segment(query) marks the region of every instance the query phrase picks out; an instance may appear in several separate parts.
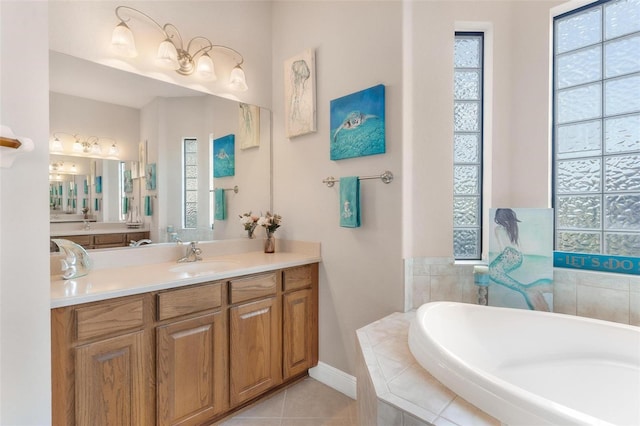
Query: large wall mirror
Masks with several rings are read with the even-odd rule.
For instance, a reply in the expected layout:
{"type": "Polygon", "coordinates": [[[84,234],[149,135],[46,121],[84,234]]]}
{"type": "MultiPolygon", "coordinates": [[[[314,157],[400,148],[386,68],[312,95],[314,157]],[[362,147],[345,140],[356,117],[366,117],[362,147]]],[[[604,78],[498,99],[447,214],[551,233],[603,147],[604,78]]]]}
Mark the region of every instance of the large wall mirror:
{"type": "Polygon", "coordinates": [[[78,58],[50,51],[50,135],[59,132],[70,141],[65,142],[64,151],[50,155],[50,212],[52,231],[61,222],[70,222],[85,209],[98,228],[100,223],[124,223],[136,213],[149,228],[153,242],[166,242],[171,240],[168,230],[174,229],[183,241],[240,238],[247,235],[239,221],[239,215],[251,211],[258,214],[270,210],[272,203],[271,154],[271,111],[108,67],[78,58]],[[72,152],[73,134],[82,138],[95,137],[116,142],[119,156],[93,156],[72,152]],[[224,189],[226,210],[224,219],[214,218],[214,188],[224,189]],[[252,139],[244,134],[250,118],[252,139]],[[151,211],[146,211],[146,202],[151,202],[151,211]],[[230,139],[235,143],[231,149],[228,144],[230,139]]]}

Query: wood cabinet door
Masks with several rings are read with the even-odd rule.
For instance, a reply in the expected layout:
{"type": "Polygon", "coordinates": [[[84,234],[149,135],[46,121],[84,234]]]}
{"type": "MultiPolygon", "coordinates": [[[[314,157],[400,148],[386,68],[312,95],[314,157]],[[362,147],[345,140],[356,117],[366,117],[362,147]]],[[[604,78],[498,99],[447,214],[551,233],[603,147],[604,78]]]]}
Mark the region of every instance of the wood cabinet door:
{"type": "Polygon", "coordinates": [[[146,417],[145,397],[147,372],[148,368],[145,364],[144,330],[76,347],[75,371],[76,375],[75,391],[76,405],[75,409],[76,425],[86,425],[95,426],[104,425],[119,426],[132,425],[137,426],[151,423],[146,417]]]}
{"type": "Polygon", "coordinates": [[[314,364],[313,355],[313,310],[312,289],[306,289],[293,292],[283,295],[283,372],[285,380],[304,372],[314,364]]]}
{"type": "Polygon", "coordinates": [[[226,349],[227,345],[224,316],[218,312],[157,327],[157,425],[191,425],[202,424],[207,420],[227,409],[228,405],[226,397],[227,371],[226,349]]]}
{"type": "Polygon", "coordinates": [[[233,307],[230,311],[230,399],[232,408],[258,395],[271,387],[279,385],[282,381],[281,356],[281,342],[280,313],[276,297],[266,299],[233,307]]]}

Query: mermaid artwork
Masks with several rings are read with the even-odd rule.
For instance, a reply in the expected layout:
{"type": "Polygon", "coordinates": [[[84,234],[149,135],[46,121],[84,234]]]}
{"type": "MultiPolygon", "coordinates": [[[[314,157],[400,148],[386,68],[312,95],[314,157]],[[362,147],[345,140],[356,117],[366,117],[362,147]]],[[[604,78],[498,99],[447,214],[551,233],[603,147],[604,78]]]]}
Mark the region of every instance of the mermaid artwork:
{"type": "Polygon", "coordinates": [[[496,224],[495,235],[501,251],[489,266],[489,273],[491,281],[520,293],[531,310],[551,311],[542,293],[549,292],[552,280],[547,278],[539,279],[528,284],[521,283],[509,274],[519,268],[523,262],[523,255],[519,247],[519,237],[518,220],[515,212],[511,209],[500,208],[496,210],[494,220],[496,224]]]}

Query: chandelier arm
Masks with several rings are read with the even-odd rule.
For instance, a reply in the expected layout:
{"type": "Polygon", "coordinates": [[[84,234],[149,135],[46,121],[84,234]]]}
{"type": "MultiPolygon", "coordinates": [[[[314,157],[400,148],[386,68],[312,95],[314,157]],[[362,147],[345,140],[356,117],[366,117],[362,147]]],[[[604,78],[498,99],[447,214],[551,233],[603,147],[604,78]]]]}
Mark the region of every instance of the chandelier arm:
{"type": "Polygon", "coordinates": [[[193,38],[192,38],[187,45],[187,49],[186,50],[191,56],[191,57],[195,59],[198,54],[203,53],[210,52],[213,47],[214,46],[211,41],[207,38],[203,36],[197,36],[193,38]],[[194,41],[200,39],[206,41],[208,44],[195,51],[194,53],[190,54],[191,45],[194,41]]]}
{"type": "MultiPolygon", "coordinates": [[[[131,7],[125,6],[119,6],[115,9],[115,13],[118,19],[122,22],[129,22],[132,18],[125,19],[121,17],[119,13],[119,9],[125,9],[139,14],[146,18],[154,24],[168,39],[169,36],[164,27],[160,25],[157,21],[145,13],[137,9],[131,7]]],[[[169,24],[165,24],[165,26],[167,25],[169,24]]]]}
{"type": "Polygon", "coordinates": [[[54,138],[58,138],[57,134],[58,135],[66,135],[71,136],[75,138],[77,138],[78,135],[59,131],[60,132],[54,132],[53,135],[54,138]]]}
{"type": "Polygon", "coordinates": [[[235,61],[237,62],[237,66],[241,65],[244,61],[244,59],[242,55],[236,50],[227,46],[221,45],[212,45],[210,50],[213,50],[214,48],[227,50],[230,51],[239,57],[240,59],[239,61],[235,61]]]}
{"type": "Polygon", "coordinates": [[[167,36],[173,43],[175,45],[177,44],[173,41],[173,35],[169,33],[168,29],[171,29],[174,34],[178,36],[179,42],[179,48],[177,45],[176,47],[180,50],[184,51],[183,40],[183,39],[177,27],[174,25],[170,23],[166,23],[163,27],[163,31],[167,36]]]}

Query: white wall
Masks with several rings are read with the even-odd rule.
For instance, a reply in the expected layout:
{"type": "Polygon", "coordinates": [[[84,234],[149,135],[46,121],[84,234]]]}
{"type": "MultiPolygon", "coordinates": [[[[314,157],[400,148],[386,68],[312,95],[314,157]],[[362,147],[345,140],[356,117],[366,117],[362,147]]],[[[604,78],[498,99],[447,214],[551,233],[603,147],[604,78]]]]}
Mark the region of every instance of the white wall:
{"type": "MultiPolygon", "coordinates": [[[[125,161],[137,161],[138,155],[138,144],[140,132],[140,110],[133,108],[54,92],[50,92],[50,134],[57,132],[62,132],[73,135],[77,134],[85,138],[94,136],[105,139],[101,142],[105,156],[107,148],[115,141],[119,150],[119,159],[125,161]]],[[[74,140],[72,136],[61,134],[60,138],[67,153],[71,151],[74,140]]]]}
{"type": "Polygon", "coordinates": [[[50,338],[49,294],[48,187],[48,52],[47,33],[48,29],[47,2],[15,2],[3,1],[0,5],[0,61],[2,68],[0,79],[0,122],[11,127],[15,134],[31,138],[35,144],[35,151],[18,156],[12,168],[0,169],[0,422],[4,425],[46,425],[51,423],[50,338]]]}
{"type": "Polygon", "coordinates": [[[277,237],[321,242],[323,259],[320,269],[320,360],[353,375],[355,362],[355,329],[395,311],[402,310],[401,204],[402,196],[402,15],[401,2],[346,2],[314,1],[310,2],[275,2],[273,12],[274,210],[283,216],[283,225],[276,233],[277,237]],[[386,85],[386,154],[336,161],[329,160],[329,104],[331,100],[377,85],[386,85]],[[288,140],[284,133],[284,92],[283,61],[311,47],[316,50],[317,90],[317,132],[288,140]],[[362,227],[353,229],[339,227],[339,187],[327,188],[321,181],[328,176],[375,175],[385,170],[393,172],[396,180],[386,186],[379,180],[361,181],[362,227]]]}

